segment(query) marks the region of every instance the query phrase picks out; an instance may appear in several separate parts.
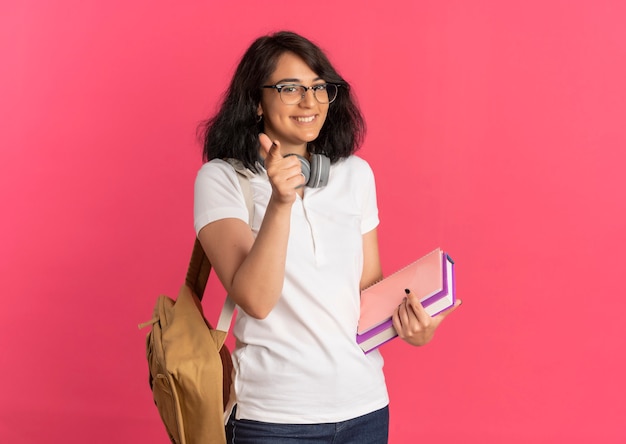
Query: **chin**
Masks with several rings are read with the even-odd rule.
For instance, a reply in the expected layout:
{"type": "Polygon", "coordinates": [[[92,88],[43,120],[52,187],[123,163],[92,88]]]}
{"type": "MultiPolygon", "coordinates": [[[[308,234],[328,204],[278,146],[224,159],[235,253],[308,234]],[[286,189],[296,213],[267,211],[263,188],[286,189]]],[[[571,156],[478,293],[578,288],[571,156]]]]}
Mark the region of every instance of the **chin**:
{"type": "Polygon", "coordinates": [[[319,136],[319,131],[316,132],[311,134],[309,134],[304,137],[304,141],[308,143],[315,141],[319,136]]]}
{"type": "Polygon", "coordinates": [[[318,137],[317,134],[316,136],[308,138],[304,141],[307,143],[310,143],[315,141],[318,137]]]}

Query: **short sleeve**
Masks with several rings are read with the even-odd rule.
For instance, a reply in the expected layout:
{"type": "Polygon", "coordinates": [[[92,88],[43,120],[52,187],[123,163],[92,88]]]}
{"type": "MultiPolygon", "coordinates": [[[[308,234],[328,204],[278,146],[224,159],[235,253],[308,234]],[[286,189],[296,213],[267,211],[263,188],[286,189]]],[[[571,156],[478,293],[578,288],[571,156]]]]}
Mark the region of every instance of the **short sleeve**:
{"type": "Polygon", "coordinates": [[[218,220],[228,218],[236,218],[248,223],[248,212],[237,175],[231,165],[221,159],[215,159],[204,164],[198,172],[194,187],[194,227],[197,235],[205,225],[218,220]]]}
{"type": "Polygon", "coordinates": [[[377,201],[376,187],[374,174],[369,164],[365,161],[361,160],[362,162],[359,174],[360,178],[360,188],[363,192],[362,197],[362,208],[361,231],[364,234],[376,228],[379,224],[379,219],[377,201]]]}

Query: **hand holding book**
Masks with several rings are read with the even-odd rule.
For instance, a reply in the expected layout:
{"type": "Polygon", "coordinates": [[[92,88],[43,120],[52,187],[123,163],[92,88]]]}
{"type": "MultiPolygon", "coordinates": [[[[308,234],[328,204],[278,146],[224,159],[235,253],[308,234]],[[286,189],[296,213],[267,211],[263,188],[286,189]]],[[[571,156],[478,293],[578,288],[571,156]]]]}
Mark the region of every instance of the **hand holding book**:
{"type": "Polygon", "coordinates": [[[458,306],[455,297],[454,263],[448,254],[438,248],[382,280],[361,291],[361,310],[357,334],[357,344],[367,353],[399,335],[409,343],[415,345],[422,345],[430,341],[435,330],[448,313],[458,306]]]}
{"type": "Polygon", "coordinates": [[[392,316],[392,320],[393,326],[399,337],[408,343],[415,346],[421,346],[427,344],[433,338],[435,331],[444,318],[453,311],[461,304],[461,300],[456,300],[453,305],[449,308],[432,317],[428,314],[417,296],[408,289],[405,291],[407,295],[392,316]]]}

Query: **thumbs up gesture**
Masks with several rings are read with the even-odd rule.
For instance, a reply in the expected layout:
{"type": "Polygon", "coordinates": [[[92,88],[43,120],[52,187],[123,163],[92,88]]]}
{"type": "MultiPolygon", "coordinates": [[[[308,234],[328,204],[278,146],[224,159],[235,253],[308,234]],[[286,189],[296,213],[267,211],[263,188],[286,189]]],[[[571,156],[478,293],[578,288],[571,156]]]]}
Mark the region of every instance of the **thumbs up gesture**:
{"type": "Polygon", "coordinates": [[[272,141],[265,133],[259,133],[259,140],[261,147],[261,155],[264,156],[264,165],[268,175],[272,189],[272,193],[273,197],[282,203],[292,204],[296,198],[296,190],[304,185],[304,176],[302,173],[300,162],[296,156],[282,156],[280,148],[280,142],[276,140],[272,141]]]}

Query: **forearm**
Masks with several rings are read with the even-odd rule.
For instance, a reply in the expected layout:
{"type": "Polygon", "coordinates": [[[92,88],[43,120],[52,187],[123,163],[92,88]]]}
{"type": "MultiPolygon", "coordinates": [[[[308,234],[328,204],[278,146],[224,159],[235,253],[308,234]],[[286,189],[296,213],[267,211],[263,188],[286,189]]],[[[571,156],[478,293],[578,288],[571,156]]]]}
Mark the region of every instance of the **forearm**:
{"type": "Polygon", "coordinates": [[[268,315],[280,298],[284,282],[287,248],[289,236],[291,215],[291,205],[277,202],[271,198],[258,234],[249,252],[233,276],[230,292],[231,297],[248,315],[262,319],[268,315]]]}

